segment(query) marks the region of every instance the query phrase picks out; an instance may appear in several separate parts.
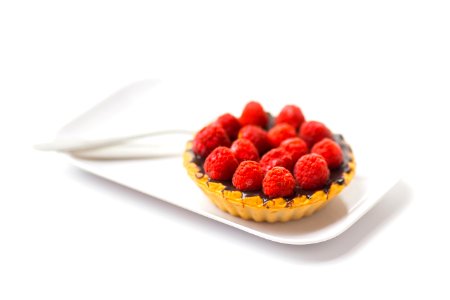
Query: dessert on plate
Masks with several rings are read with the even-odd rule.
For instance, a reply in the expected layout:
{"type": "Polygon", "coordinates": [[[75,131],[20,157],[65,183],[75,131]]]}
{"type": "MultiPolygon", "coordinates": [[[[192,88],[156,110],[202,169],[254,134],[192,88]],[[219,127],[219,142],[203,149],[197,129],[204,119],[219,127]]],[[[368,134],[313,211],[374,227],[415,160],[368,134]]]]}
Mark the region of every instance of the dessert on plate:
{"type": "Polygon", "coordinates": [[[306,121],[302,111],[297,105],[286,105],[276,117],[265,111],[260,103],[251,100],[245,107],[239,119],[228,113],[220,116],[195,134],[194,139],[188,142],[183,157],[184,165],[189,175],[214,204],[222,210],[235,216],[260,222],[285,222],[311,215],[323,207],[349,184],[355,173],[355,160],[351,149],[341,134],[335,134],[319,121],[306,121]]]}

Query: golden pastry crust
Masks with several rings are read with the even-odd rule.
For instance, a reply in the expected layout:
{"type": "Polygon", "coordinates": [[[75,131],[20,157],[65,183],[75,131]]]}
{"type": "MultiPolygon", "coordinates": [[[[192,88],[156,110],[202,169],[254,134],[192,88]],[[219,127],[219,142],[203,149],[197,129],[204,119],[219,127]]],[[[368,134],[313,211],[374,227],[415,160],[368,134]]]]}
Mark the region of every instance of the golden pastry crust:
{"type": "Polygon", "coordinates": [[[296,220],[314,213],[324,206],[332,199],[340,193],[350,182],[354,176],[355,172],[355,162],[353,154],[349,146],[344,142],[342,137],[338,136],[342,139],[340,143],[345,146],[344,152],[348,159],[344,163],[342,174],[339,178],[334,180],[325,189],[304,193],[297,193],[293,197],[285,198],[281,197],[272,199],[265,199],[260,194],[254,193],[247,193],[235,190],[229,182],[219,182],[211,180],[203,171],[203,169],[192,151],[192,142],[188,142],[183,157],[184,165],[189,175],[215,205],[224,211],[244,219],[249,219],[258,222],[286,222],[292,220],[296,220]]]}

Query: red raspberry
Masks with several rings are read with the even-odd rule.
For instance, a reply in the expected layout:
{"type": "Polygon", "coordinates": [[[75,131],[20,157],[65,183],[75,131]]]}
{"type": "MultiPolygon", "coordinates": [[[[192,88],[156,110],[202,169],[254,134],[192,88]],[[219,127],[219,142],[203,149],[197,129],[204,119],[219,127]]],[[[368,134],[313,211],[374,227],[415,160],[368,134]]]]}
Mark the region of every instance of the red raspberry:
{"type": "Polygon", "coordinates": [[[230,180],[238,166],[238,162],[234,155],[229,148],[224,147],[220,146],[215,149],[209,154],[204,163],[204,169],[206,173],[211,179],[218,180],[230,180]]]}
{"type": "Polygon", "coordinates": [[[262,169],[266,172],[275,167],[283,167],[289,170],[291,170],[293,166],[293,162],[292,157],[286,150],[279,148],[275,148],[266,153],[261,159],[260,162],[262,169]]]}
{"type": "Polygon", "coordinates": [[[234,141],[231,146],[231,150],[239,162],[241,162],[247,160],[255,161],[259,161],[259,156],[258,151],[254,144],[249,140],[247,139],[241,138],[234,141]]]}
{"type": "Polygon", "coordinates": [[[244,161],[240,163],[233,176],[232,181],[233,186],[239,190],[244,191],[256,191],[261,189],[264,176],[264,172],[261,167],[259,163],[254,161],[244,161]]]}
{"type": "Polygon", "coordinates": [[[311,150],[311,152],[323,156],[327,163],[329,168],[332,169],[338,168],[341,164],[343,160],[343,155],[342,151],[340,147],[337,143],[332,140],[328,138],[325,138],[319,142],[315,144],[311,150]]]}
{"type": "Polygon", "coordinates": [[[260,127],[253,125],[249,125],[242,127],[240,131],[239,130],[238,138],[244,138],[250,140],[255,146],[258,150],[259,154],[263,154],[264,153],[269,149],[270,149],[270,143],[269,139],[267,135],[267,132],[260,127]]]}
{"type": "Polygon", "coordinates": [[[304,116],[301,110],[298,106],[294,105],[286,105],[281,111],[277,117],[276,120],[276,124],[286,123],[291,125],[292,126],[296,129],[298,129],[302,124],[305,120],[304,116]]]}
{"type": "Polygon", "coordinates": [[[332,134],[330,130],[322,123],[315,121],[307,121],[302,124],[300,131],[300,136],[308,145],[311,148],[314,144],[327,137],[332,139],[332,134]]]}
{"type": "Polygon", "coordinates": [[[294,138],[290,138],[286,140],[284,140],[279,147],[285,150],[290,154],[291,154],[293,162],[295,163],[298,159],[309,152],[307,144],[300,138],[296,137],[294,138]]]}
{"type": "Polygon", "coordinates": [[[275,167],[269,171],[265,176],[263,180],[263,191],[269,198],[282,197],[289,196],[293,194],[295,187],[295,180],[292,174],[286,169],[282,167],[275,167]]]}
{"type": "Polygon", "coordinates": [[[242,126],[249,125],[254,125],[259,126],[265,128],[268,122],[268,117],[261,104],[255,101],[251,101],[246,104],[246,105],[239,120],[242,126]]]}
{"type": "Polygon", "coordinates": [[[296,133],[295,128],[288,124],[284,123],[276,125],[268,131],[268,137],[270,141],[272,147],[278,147],[281,143],[283,141],[289,138],[295,137],[296,133]]]}
{"type": "Polygon", "coordinates": [[[294,170],[295,177],[299,185],[302,189],[309,190],[313,190],[321,188],[326,184],[329,178],[330,172],[328,168],[327,164],[324,158],[320,155],[313,153],[302,156],[295,165],[294,170]]]}
{"type": "Polygon", "coordinates": [[[213,150],[219,146],[224,146],[228,147],[231,143],[228,136],[223,128],[219,125],[213,123],[205,127],[198,132],[195,136],[193,142],[192,148],[194,152],[204,158],[210,154],[213,150]]]}
{"type": "Polygon", "coordinates": [[[238,133],[241,127],[240,123],[238,119],[232,115],[228,113],[221,115],[216,121],[218,124],[222,126],[232,141],[236,139],[238,133]]]}

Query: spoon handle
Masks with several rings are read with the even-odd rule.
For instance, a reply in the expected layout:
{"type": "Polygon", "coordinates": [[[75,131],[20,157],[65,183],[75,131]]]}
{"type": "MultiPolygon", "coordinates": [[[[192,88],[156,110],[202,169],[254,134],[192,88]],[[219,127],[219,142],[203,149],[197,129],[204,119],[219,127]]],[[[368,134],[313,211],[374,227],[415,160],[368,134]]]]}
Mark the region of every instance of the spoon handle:
{"type": "Polygon", "coordinates": [[[47,151],[67,152],[69,153],[76,152],[80,152],[90,150],[98,149],[106,147],[114,146],[138,139],[166,135],[182,134],[189,135],[193,135],[193,132],[187,130],[177,129],[172,130],[155,131],[136,134],[125,136],[104,139],[92,140],[56,140],[52,142],[35,145],[34,148],[38,150],[47,151]]]}

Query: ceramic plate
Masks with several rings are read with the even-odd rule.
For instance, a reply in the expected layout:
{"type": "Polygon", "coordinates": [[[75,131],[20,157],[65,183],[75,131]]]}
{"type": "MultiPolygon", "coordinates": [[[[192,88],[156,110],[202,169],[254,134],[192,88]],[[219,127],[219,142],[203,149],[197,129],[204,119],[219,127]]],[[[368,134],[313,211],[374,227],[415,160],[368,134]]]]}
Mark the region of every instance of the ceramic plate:
{"type": "MultiPolygon", "coordinates": [[[[189,177],[184,169],[181,156],[168,158],[129,160],[87,160],[70,157],[71,163],[84,170],[117,183],[123,185],[216,221],[229,225],[266,239],[282,243],[300,245],[322,242],[337,236],[350,227],[376,204],[386,192],[392,188],[399,178],[395,171],[385,172],[384,167],[370,165],[371,153],[366,149],[360,149],[358,140],[349,140],[353,148],[357,164],[356,175],[350,185],[324,208],[312,216],[287,223],[259,223],[238,218],[221,211],[213,205],[189,177]]],[[[125,91],[115,94],[62,129],[58,135],[59,139],[106,137],[116,135],[122,135],[142,129],[143,119],[148,118],[142,111],[153,111],[153,120],[158,120],[158,116],[164,116],[164,106],[159,105],[159,111],[155,104],[164,100],[155,103],[155,97],[170,96],[161,89],[159,94],[154,92],[156,82],[141,82],[130,87],[125,91]]],[[[157,125],[162,126],[160,121],[149,125],[153,130],[157,125]]],[[[186,140],[181,140],[179,144],[184,145],[186,140]]],[[[192,124],[195,128],[199,128],[197,124],[192,124]]],[[[180,125],[186,120],[180,120],[180,125]]]]}

